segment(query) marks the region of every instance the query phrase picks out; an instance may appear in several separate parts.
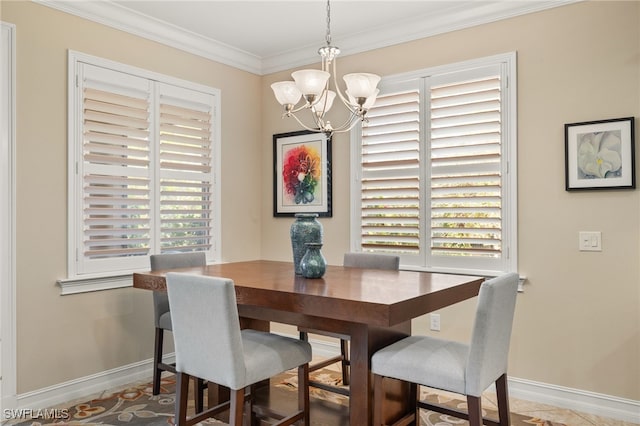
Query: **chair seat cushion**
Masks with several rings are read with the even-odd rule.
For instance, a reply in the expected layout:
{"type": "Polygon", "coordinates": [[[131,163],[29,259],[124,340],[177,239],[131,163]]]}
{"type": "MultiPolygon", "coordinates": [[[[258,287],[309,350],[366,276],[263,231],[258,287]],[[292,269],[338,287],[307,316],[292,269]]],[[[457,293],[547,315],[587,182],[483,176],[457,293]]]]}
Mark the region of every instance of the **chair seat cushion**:
{"type": "Polygon", "coordinates": [[[461,394],[465,394],[465,370],[469,347],[465,344],[424,336],[410,336],[378,351],[372,356],[372,372],[382,376],[389,377],[461,394]]]}
{"type": "Polygon", "coordinates": [[[241,330],[242,342],[244,350],[246,373],[245,383],[229,384],[235,390],[269,378],[280,373],[311,361],[312,353],[311,347],[307,342],[278,335],[249,329],[241,330]]]}
{"type": "Polygon", "coordinates": [[[172,323],[171,319],[170,312],[166,312],[159,317],[158,322],[158,327],[163,329],[166,330],[172,331],[172,323]]]}

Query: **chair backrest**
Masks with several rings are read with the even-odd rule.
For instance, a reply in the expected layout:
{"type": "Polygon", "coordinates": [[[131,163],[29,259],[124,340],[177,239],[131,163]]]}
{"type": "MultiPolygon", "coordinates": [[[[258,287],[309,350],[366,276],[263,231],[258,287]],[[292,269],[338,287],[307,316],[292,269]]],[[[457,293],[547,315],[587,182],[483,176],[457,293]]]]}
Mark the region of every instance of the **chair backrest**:
{"type": "Polygon", "coordinates": [[[151,270],[158,270],[175,268],[205,266],[206,262],[206,256],[204,252],[188,252],[186,253],[171,253],[151,255],[150,260],[151,270]]]}
{"type": "Polygon", "coordinates": [[[237,384],[245,382],[246,375],[241,334],[234,285],[231,279],[179,273],[168,273],[166,279],[172,319],[176,359],[176,370],[235,389],[237,384]]]}
{"type": "MultiPolygon", "coordinates": [[[[204,252],[190,252],[186,253],[173,253],[150,255],[150,266],[152,271],[166,269],[185,267],[206,266],[206,256],[204,252]]],[[[154,314],[154,323],[157,328],[159,325],[159,320],[162,315],[169,311],[169,304],[167,294],[159,292],[153,292],[154,314]]]]}
{"type": "Polygon", "coordinates": [[[344,253],[343,265],[349,267],[372,269],[397,270],[399,269],[399,263],[400,259],[399,256],[371,253],[352,253],[344,253]]]}
{"type": "Polygon", "coordinates": [[[519,276],[515,273],[508,273],[486,281],[481,285],[467,363],[466,370],[466,395],[480,396],[483,391],[502,375],[506,373],[511,333],[515,308],[519,276]]]}

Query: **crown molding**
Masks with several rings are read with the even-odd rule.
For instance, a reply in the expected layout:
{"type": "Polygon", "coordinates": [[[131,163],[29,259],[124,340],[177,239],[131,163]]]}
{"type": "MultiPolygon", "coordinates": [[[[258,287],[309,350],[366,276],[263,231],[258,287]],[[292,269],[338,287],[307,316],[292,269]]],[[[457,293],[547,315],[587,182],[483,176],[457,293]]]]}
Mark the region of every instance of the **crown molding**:
{"type": "MultiPolygon", "coordinates": [[[[313,63],[318,61],[317,49],[319,45],[301,47],[297,49],[262,58],[231,46],[149,17],[126,8],[107,0],[98,1],[48,0],[31,0],[37,3],[96,22],[194,54],[224,64],[259,75],[264,75],[313,63]]],[[[453,2],[451,7],[441,13],[428,16],[418,16],[399,23],[373,28],[359,34],[341,38],[339,45],[343,55],[348,55],[376,49],[509,18],[578,2],[583,0],[534,0],[526,1],[474,2],[471,7],[467,2],[453,2]]]]}
{"type": "Polygon", "coordinates": [[[249,72],[260,75],[262,71],[262,59],[247,52],[209,38],[203,37],[190,31],[166,23],[123,7],[107,0],[103,1],[44,0],[31,0],[36,3],[92,21],[144,38],[249,72]]]}
{"type": "MultiPolygon", "coordinates": [[[[407,42],[518,16],[579,2],[583,0],[538,0],[530,1],[474,2],[471,8],[467,2],[453,2],[451,7],[436,15],[414,17],[401,23],[395,22],[390,25],[373,29],[362,33],[347,37],[343,37],[336,42],[341,51],[342,56],[354,54],[407,42]]],[[[294,68],[319,61],[319,57],[316,52],[320,44],[313,46],[307,46],[277,55],[262,58],[262,73],[266,74],[294,68]]]]}

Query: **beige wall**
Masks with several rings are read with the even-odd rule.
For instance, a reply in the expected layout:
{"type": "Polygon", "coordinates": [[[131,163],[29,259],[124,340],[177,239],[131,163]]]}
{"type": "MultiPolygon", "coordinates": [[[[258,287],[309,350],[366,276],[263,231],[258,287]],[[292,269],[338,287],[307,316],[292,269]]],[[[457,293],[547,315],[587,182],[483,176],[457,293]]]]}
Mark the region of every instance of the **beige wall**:
{"type": "Polygon", "coordinates": [[[67,48],[221,89],[222,105],[222,174],[223,256],[225,260],[260,258],[260,227],[261,205],[251,191],[261,179],[260,152],[256,148],[261,136],[261,104],[254,102],[261,89],[261,77],[192,55],[30,2],[10,2],[2,1],[1,20],[16,24],[17,42],[17,222],[17,390],[19,394],[151,358],[153,345],[153,332],[150,294],[135,289],[122,289],[61,297],[55,280],[66,277],[67,251],[67,142],[66,133],[67,111],[67,48]]]}
{"type": "MultiPolygon", "coordinates": [[[[518,51],[519,140],[519,271],[529,279],[525,293],[519,296],[511,355],[511,374],[515,377],[640,400],[640,196],[638,191],[564,192],[563,123],[640,115],[640,2],[589,2],[569,6],[339,59],[340,73],[364,69],[386,75],[511,51],[518,51]],[[576,251],[579,230],[602,230],[604,252],[583,253],[576,251]]],[[[151,305],[149,296],[132,288],[61,297],[55,280],[66,276],[66,110],[67,48],[219,88],[222,92],[223,260],[262,258],[287,260],[291,257],[288,235],[291,220],[272,218],[272,134],[297,129],[293,123],[282,120],[269,83],[286,78],[288,73],[259,77],[29,2],[1,2],[0,19],[17,25],[17,369],[19,394],[150,358],[152,344],[151,305]]],[[[334,217],[321,220],[325,228],[324,253],[330,263],[340,264],[342,253],[349,249],[349,141],[346,135],[336,135],[333,147],[334,217]]],[[[442,312],[443,337],[465,338],[475,303],[467,302],[442,312]]],[[[414,327],[417,333],[427,332],[426,319],[419,318],[414,327]]]]}
{"type": "MultiPolygon", "coordinates": [[[[525,294],[519,295],[510,356],[510,374],[515,377],[627,398],[640,401],[640,239],[640,196],[638,190],[571,193],[564,191],[564,145],[563,124],[568,123],[631,116],[640,117],[640,2],[588,2],[563,7],[339,59],[340,72],[366,71],[388,75],[513,51],[518,54],[518,144],[519,272],[528,278],[525,294]],[[578,233],[581,229],[602,231],[602,253],[578,252],[578,233]]],[[[344,134],[333,138],[334,217],[321,219],[325,232],[323,252],[330,263],[340,264],[343,251],[349,250],[349,140],[344,134]]],[[[263,181],[262,254],[267,258],[285,260],[290,256],[287,235],[291,220],[271,217],[271,179],[263,181]]],[[[282,119],[269,86],[272,82],[289,78],[289,71],[266,76],[263,85],[263,168],[268,170],[271,161],[270,138],[272,134],[295,129],[295,124],[282,119]]],[[[442,311],[442,337],[466,339],[475,305],[473,301],[442,311]]],[[[419,318],[414,325],[414,333],[428,333],[428,318],[419,318]]]]}

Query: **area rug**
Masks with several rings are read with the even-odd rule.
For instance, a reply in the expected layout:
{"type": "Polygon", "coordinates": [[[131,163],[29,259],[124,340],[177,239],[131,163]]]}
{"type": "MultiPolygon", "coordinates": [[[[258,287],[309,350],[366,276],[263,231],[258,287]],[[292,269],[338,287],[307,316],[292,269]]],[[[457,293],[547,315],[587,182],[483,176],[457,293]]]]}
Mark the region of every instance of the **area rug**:
{"type": "MultiPolygon", "coordinates": [[[[96,398],[46,410],[35,410],[25,413],[30,419],[11,425],[32,426],[61,425],[86,425],[119,426],[125,425],[156,426],[174,425],[175,383],[174,376],[168,376],[161,381],[161,394],[153,397],[151,383],[134,384],[123,389],[105,392],[96,398]]],[[[341,395],[311,387],[311,426],[348,426],[348,398],[341,395]]],[[[295,370],[272,378],[269,399],[296,403],[297,377],[295,370]]],[[[468,422],[430,411],[421,410],[420,426],[468,426],[468,422]]],[[[512,413],[511,418],[511,426],[563,426],[562,424],[512,413]]],[[[465,402],[422,390],[422,397],[451,407],[462,408],[466,406],[465,402]]],[[[314,380],[332,384],[340,385],[340,375],[330,370],[319,370],[311,375],[314,380]]],[[[223,423],[212,419],[198,424],[201,425],[223,423]]],[[[497,418],[496,412],[487,409],[487,414],[491,417],[497,418]]]]}

